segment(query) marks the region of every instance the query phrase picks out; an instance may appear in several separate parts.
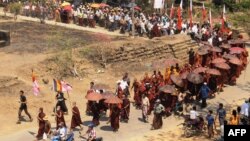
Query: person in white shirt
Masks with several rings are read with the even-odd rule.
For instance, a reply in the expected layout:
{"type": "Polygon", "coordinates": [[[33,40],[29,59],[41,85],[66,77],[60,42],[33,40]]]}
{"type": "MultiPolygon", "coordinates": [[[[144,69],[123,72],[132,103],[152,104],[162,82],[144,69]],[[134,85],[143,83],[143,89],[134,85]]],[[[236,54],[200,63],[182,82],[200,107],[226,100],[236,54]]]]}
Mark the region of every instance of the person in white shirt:
{"type": "Polygon", "coordinates": [[[191,121],[193,121],[194,125],[197,121],[198,114],[196,110],[196,106],[193,106],[192,110],[190,112],[190,117],[191,121]]]}
{"type": "Polygon", "coordinates": [[[59,135],[61,140],[64,141],[67,139],[67,129],[62,121],[59,125],[59,130],[58,128],[57,132],[59,135]]]}
{"type": "Polygon", "coordinates": [[[148,112],[150,104],[149,101],[148,96],[147,98],[145,94],[143,94],[142,99],[142,115],[144,122],[148,122],[148,112]]]}
{"type": "Polygon", "coordinates": [[[241,109],[241,110],[240,114],[246,117],[250,116],[247,114],[249,114],[248,109],[249,111],[249,107],[248,100],[246,99],[244,104],[242,104],[241,109]]]}

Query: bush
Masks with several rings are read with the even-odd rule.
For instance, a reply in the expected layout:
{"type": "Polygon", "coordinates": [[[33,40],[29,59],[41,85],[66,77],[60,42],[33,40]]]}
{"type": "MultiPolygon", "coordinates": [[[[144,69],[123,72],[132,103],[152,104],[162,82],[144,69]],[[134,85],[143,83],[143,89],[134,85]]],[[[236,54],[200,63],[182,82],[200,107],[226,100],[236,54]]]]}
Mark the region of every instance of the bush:
{"type": "Polygon", "coordinates": [[[22,4],[17,2],[13,2],[15,3],[10,3],[8,7],[9,7],[10,12],[16,15],[20,14],[22,8],[22,4]]]}

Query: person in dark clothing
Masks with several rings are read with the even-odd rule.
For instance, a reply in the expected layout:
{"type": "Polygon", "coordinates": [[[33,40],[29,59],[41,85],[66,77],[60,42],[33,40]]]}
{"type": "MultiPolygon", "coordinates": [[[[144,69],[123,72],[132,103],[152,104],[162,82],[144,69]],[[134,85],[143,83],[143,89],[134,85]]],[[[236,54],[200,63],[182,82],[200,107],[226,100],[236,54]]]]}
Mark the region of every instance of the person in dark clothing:
{"type": "Polygon", "coordinates": [[[130,100],[126,97],[128,96],[123,96],[123,100],[121,112],[121,120],[125,122],[128,122],[129,118],[130,108],[130,100]]]}
{"type": "Polygon", "coordinates": [[[57,102],[56,107],[59,106],[61,107],[61,109],[64,113],[68,113],[68,110],[65,103],[66,98],[65,100],[64,95],[62,92],[58,92],[56,96],[57,102]]]}
{"type": "Polygon", "coordinates": [[[100,116],[100,112],[98,104],[96,102],[92,102],[94,103],[91,105],[91,110],[93,114],[93,117],[92,122],[96,125],[94,126],[98,126],[100,124],[99,120],[100,116]]]}
{"type": "Polygon", "coordinates": [[[33,120],[27,109],[27,100],[25,96],[24,97],[24,92],[22,89],[20,92],[20,102],[19,100],[20,105],[18,113],[18,122],[16,123],[20,123],[21,121],[21,114],[24,109],[25,113],[29,118],[32,123],[33,120]]]}
{"type": "Polygon", "coordinates": [[[41,139],[45,131],[45,124],[44,117],[46,116],[44,112],[43,113],[43,108],[39,108],[39,113],[37,117],[39,127],[38,132],[36,136],[37,139],[41,139]]]}
{"type": "Polygon", "coordinates": [[[209,94],[210,90],[211,91],[209,87],[208,88],[206,81],[200,89],[199,93],[201,96],[202,102],[201,107],[204,108],[207,106],[206,99],[208,98],[209,94]]]}
{"type": "Polygon", "coordinates": [[[195,53],[192,47],[188,52],[189,58],[189,64],[193,66],[195,61],[195,53]]]}

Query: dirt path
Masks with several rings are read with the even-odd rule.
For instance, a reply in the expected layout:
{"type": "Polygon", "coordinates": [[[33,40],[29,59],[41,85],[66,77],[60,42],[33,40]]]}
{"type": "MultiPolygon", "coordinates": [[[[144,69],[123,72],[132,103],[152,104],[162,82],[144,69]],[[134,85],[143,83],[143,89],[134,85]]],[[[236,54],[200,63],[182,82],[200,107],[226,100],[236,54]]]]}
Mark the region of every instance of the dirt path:
{"type": "MultiPolygon", "coordinates": [[[[127,35],[120,34],[119,31],[111,32],[108,31],[108,30],[101,27],[96,26],[96,28],[83,27],[73,24],[69,24],[59,23],[54,21],[46,20],[45,23],[51,25],[55,25],[71,29],[75,29],[84,31],[88,31],[92,32],[105,34],[109,35],[118,36],[125,36],[127,35]]],[[[40,20],[38,18],[34,18],[25,16],[18,15],[18,20],[29,21],[37,22],[40,23],[40,20]]],[[[3,16],[4,16],[3,8],[0,8],[0,15],[3,16]]],[[[13,14],[9,13],[7,13],[8,18],[9,17],[13,17],[13,14]]]]}

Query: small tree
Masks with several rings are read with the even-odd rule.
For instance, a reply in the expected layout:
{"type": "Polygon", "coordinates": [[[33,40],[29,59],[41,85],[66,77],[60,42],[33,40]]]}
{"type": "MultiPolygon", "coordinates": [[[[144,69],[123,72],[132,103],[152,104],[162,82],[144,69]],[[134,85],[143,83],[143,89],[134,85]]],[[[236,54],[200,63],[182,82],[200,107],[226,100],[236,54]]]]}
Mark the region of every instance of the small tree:
{"type": "Polygon", "coordinates": [[[17,18],[17,15],[20,14],[22,8],[22,4],[17,2],[16,2],[9,4],[9,6],[10,12],[14,14],[14,19],[16,22],[17,18]]]}

